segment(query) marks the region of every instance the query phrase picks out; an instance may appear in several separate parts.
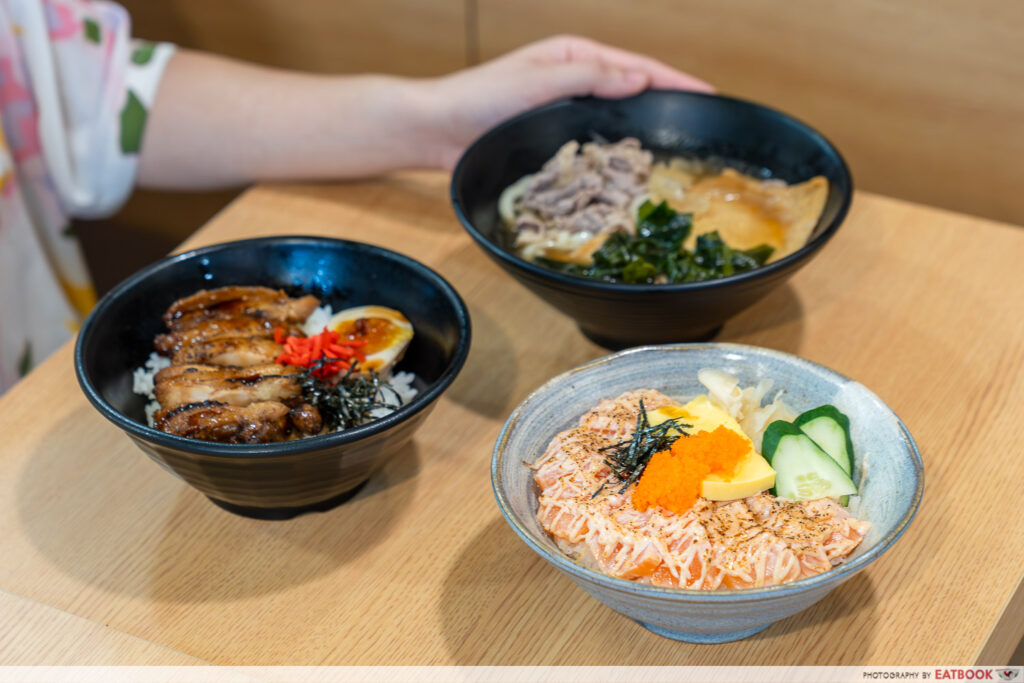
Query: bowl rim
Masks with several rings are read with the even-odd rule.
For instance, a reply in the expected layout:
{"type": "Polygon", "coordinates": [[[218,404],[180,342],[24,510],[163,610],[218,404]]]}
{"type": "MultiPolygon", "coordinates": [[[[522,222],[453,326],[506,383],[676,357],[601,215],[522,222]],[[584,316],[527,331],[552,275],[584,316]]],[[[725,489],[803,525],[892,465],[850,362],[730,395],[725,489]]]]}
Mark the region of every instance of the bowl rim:
{"type": "Polygon", "coordinates": [[[609,576],[582,566],[563,553],[554,551],[538,541],[533,532],[525,527],[513,511],[504,491],[505,482],[501,475],[500,465],[504,459],[507,440],[525,410],[543,394],[581,374],[614,362],[623,357],[665,351],[686,351],[709,348],[766,355],[792,363],[804,364],[817,371],[846,383],[855,381],[827,367],[792,354],[757,346],[731,343],[682,343],[634,347],[598,358],[579,365],[549,380],[528,395],[509,416],[497,438],[492,456],[491,471],[492,489],[502,514],[518,536],[537,553],[574,578],[581,579],[618,591],[683,601],[742,602],[757,598],[775,598],[803,592],[848,578],[882,555],[905,531],[915,516],[923,497],[924,479],[923,463],[917,446],[905,424],[879,397],[861,384],[857,383],[893,416],[902,434],[906,451],[911,460],[916,482],[907,511],[890,532],[864,553],[823,573],[781,584],[757,588],[710,590],[654,586],[609,576]]]}
{"type": "MultiPolygon", "coordinates": [[[[745,99],[713,93],[668,89],[650,89],[626,98],[572,97],[560,99],[534,108],[503,121],[486,131],[469,145],[461,155],[453,170],[449,186],[450,199],[459,222],[475,241],[493,257],[510,266],[544,280],[555,282],[567,287],[588,287],[607,293],[641,293],[694,291],[717,288],[752,280],[788,269],[822,247],[836,233],[848,214],[854,192],[853,178],[847,162],[834,144],[820,132],[800,119],[772,107],[745,99]],[[527,119],[569,106],[580,101],[611,102],[640,98],[652,93],[672,95],[700,100],[720,100],[733,102],[750,109],[778,117],[788,125],[800,130],[834,155],[839,163],[840,174],[847,182],[849,190],[841,195],[839,208],[831,222],[816,236],[792,253],[778,260],[748,271],[716,279],[696,282],[653,284],[632,284],[599,280],[566,274],[530,262],[494,243],[475,226],[464,210],[459,187],[469,155],[487,139],[527,119]]],[[[833,191],[834,184],[830,182],[829,192],[833,191]]]]}
{"type": "Polygon", "coordinates": [[[94,407],[105,417],[134,438],[196,454],[234,458],[243,458],[298,455],[353,443],[386,431],[412,417],[426,408],[455,380],[468,355],[472,334],[468,308],[454,287],[436,271],[408,256],[383,247],[358,241],[315,235],[288,235],[251,238],[221,242],[170,255],[134,273],[107,293],[90,313],[77,335],[74,352],[74,368],[80,387],[94,407]],[[198,259],[213,253],[254,247],[265,245],[292,245],[315,246],[375,253],[409,268],[434,284],[450,302],[455,312],[459,336],[452,358],[438,379],[431,383],[410,401],[389,415],[348,430],[287,441],[261,444],[228,444],[184,437],[165,433],[124,415],[104,399],[86,372],[84,360],[84,349],[103,312],[142,281],[181,262],[198,259]]]}

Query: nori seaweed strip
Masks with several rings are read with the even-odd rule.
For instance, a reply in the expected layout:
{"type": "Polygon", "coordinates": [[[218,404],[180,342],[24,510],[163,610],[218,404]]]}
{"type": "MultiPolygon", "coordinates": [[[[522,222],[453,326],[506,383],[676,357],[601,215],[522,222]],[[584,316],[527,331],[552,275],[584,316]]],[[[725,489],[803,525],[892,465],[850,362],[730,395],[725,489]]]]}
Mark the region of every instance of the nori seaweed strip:
{"type": "Polygon", "coordinates": [[[343,360],[323,357],[302,371],[299,380],[304,399],[319,410],[326,429],[330,432],[357,427],[373,419],[368,414],[376,408],[400,408],[404,403],[400,394],[373,370],[364,375],[357,372],[357,361],[334,383],[316,378],[312,373],[326,364],[343,360]],[[386,400],[384,391],[389,391],[394,395],[397,406],[386,400]]]}
{"type": "MultiPolygon", "coordinates": [[[[624,484],[618,493],[623,493],[641,477],[651,457],[654,453],[668,449],[682,435],[688,434],[684,429],[693,426],[682,421],[686,418],[672,418],[652,427],[649,423],[646,410],[641,399],[639,403],[639,412],[635,429],[630,439],[603,447],[598,451],[609,453],[604,461],[609,467],[614,478],[624,484]],[[680,435],[668,434],[672,430],[678,431],[680,435]]],[[[593,499],[604,489],[608,482],[606,482],[592,495],[593,499]]]]}

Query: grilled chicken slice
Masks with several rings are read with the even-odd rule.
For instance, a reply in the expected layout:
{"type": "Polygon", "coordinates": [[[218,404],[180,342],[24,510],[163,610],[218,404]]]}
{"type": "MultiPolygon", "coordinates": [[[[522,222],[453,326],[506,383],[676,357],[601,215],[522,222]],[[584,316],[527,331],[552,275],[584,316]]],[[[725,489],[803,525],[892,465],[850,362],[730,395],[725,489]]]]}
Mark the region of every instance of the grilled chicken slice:
{"type": "Polygon", "coordinates": [[[235,406],[213,401],[182,405],[170,410],[162,409],[154,415],[155,428],[168,433],[185,437],[225,443],[251,444],[283,441],[292,429],[288,419],[289,408],[280,402],[270,401],[253,403],[247,406],[235,406]]]}
{"type": "Polygon", "coordinates": [[[225,366],[195,363],[197,364],[189,364],[171,365],[157,372],[154,378],[156,383],[178,378],[183,375],[196,375],[196,373],[206,373],[206,378],[239,379],[248,378],[254,375],[271,375],[292,376],[301,374],[302,369],[295,366],[273,363],[242,367],[225,366]]]}
{"type": "Polygon", "coordinates": [[[172,409],[182,405],[210,401],[239,406],[266,401],[277,401],[293,405],[301,396],[301,388],[298,380],[299,368],[275,364],[254,366],[243,368],[231,368],[212,365],[187,364],[167,367],[155,375],[155,396],[163,409],[172,409]]]}
{"type": "Polygon", "coordinates": [[[291,323],[264,318],[248,317],[222,319],[216,318],[203,320],[190,329],[158,335],[153,343],[157,352],[166,356],[172,356],[191,344],[228,338],[253,337],[273,338],[275,329],[280,326],[286,336],[304,336],[300,328],[291,323]]]}
{"type": "Polygon", "coordinates": [[[318,409],[314,406],[308,403],[304,403],[290,410],[289,417],[290,421],[299,433],[303,436],[312,436],[320,433],[323,428],[323,422],[322,417],[318,409]]]}
{"type": "Polygon", "coordinates": [[[163,318],[167,327],[174,332],[190,329],[207,320],[249,317],[291,323],[301,323],[319,306],[319,300],[311,295],[293,299],[281,291],[263,287],[230,286],[211,290],[201,290],[192,295],[178,300],[169,307],[163,318]]]}
{"type": "Polygon", "coordinates": [[[282,346],[271,339],[260,337],[246,337],[242,338],[226,338],[200,342],[184,347],[171,355],[172,364],[209,364],[213,365],[245,367],[258,365],[273,364],[283,350],[282,346]]]}

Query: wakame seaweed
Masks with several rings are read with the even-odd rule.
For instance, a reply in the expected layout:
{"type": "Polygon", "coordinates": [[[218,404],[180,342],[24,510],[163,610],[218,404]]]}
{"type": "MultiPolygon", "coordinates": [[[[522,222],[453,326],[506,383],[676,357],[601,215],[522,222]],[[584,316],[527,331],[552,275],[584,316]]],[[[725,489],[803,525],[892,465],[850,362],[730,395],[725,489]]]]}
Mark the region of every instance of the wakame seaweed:
{"type": "Polygon", "coordinates": [[[683,248],[683,243],[690,234],[692,221],[690,214],[676,212],[664,201],[656,205],[648,201],[639,208],[636,234],[614,232],[592,256],[592,265],[586,266],[540,257],[535,258],[535,262],[549,268],[577,276],[633,284],[678,283],[710,280],[748,271],[763,265],[773,252],[772,246],[764,245],[745,250],[733,249],[727,245],[716,231],[698,235],[693,252],[683,248]]]}

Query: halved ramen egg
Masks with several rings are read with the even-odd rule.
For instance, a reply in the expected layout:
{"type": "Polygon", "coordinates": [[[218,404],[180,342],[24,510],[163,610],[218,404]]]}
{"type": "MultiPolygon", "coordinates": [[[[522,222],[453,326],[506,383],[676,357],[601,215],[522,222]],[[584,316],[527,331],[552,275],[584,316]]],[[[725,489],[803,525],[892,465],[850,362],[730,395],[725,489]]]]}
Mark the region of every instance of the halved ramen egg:
{"type": "Polygon", "coordinates": [[[387,376],[395,365],[400,361],[413,337],[413,326],[403,314],[397,310],[381,306],[369,305],[347,309],[339,312],[330,319],[327,328],[339,333],[341,342],[350,341],[365,341],[366,345],[360,349],[365,355],[367,360],[359,365],[366,370],[374,370],[379,374],[387,376]]]}

